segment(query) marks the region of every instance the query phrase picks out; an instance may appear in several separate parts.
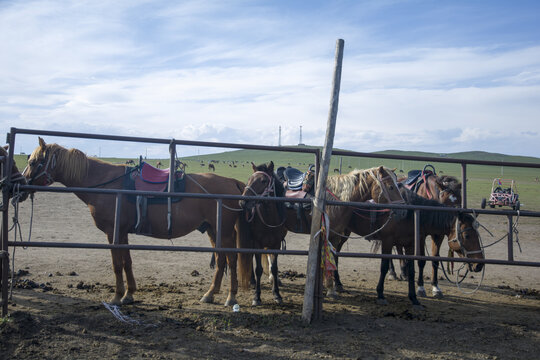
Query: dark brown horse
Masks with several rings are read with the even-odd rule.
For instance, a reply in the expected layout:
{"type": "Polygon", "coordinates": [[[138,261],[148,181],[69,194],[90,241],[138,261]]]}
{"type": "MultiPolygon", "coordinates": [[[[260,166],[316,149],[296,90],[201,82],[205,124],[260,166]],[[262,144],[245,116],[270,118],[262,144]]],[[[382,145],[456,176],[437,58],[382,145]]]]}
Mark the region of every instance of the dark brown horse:
{"type": "MultiPolygon", "coordinates": [[[[69,187],[95,187],[111,189],[122,189],[126,173],[126,165],[115,165],[96,159],[86,157],[82,152],[76,149],[67,149],[56,144],[47,144],[40,137],[39,145],[30,156],[28,166],[24,173],[33,185],[49,185],[57,181],[69,187]]],[[[180,201],[172,203],[172,226],[169,232],[167,217],[167,204],[148,204],[147,216],[152,230],[151,236],[164,239],[180,237],[186,235],[205,223],[212,246],[215,246],[216,226],[216,200],[206,199],[185,198],[180,201]]],[[[111,249],[114,274],[116,279],[116,289],[112,304],[127,304],[133,302],[133,295],[136,290],[136,285],[132,269],[132,262],[129,250],[111,249]],[[124,286],[123,271],[126,275],[127,291],[124,286]]],[[[185,174],[185,192],[190,193],[228,194],[239,195],[243,192],[244,184],[236,180],[211,174],[185,174]]],[[[109,243],[113,243],[113,236],[115,212],[115,195],[82,193],[75,193],[89,208],[97,227],[107,235],[109,243]]],[[[224,271],[227,262],[230,270],[230,289],[225,305],[235,304],[238,287],[237,276],[237,254],[231,253],[217,255],[217,267],[210,289],[202,298],[201,302],[213,302],[214,294],[219,292],[224,271]]],[[[238,239],[240,245],[243,240],[238,237],[243,232],[235,230],[235,225],[240,227],[239,212],[231,210],[238,209],[237,201],[223,200],[224,207],[222,215],[222,246],[226,248],[234,248],[238,239]]],[[[122,202],[122,217],[120,223],[119,244],[128,244],[128,234],[134,230],[136,214],[136,205],[124,198],[122,202]]]]}
{"type": "MultiPolygon", "coordinates": [[[[437,176],[434,172],[429,176],[422,176],[423,181],[414,187],[414,191],[419,195],[427,199],[435,200],[447,206],[458,207],[461,205],[461,184],[455,177],[446,175],[442,176],[437,176]]],[[[432,261],[432,295],[439,298],[444,295],[438,285],[438,273],[439,261],[432,261]]],[[[441,246],[445,236],[440,234],[431,234],[432,244],[431,254],[434,256],[439,256],[441,246]]],[[[425,264],[422,260],[418,262],[419,271],[418,278],[418,286],[417,295],[425,297],[426,293],[424,286],[423,275],[425,264]]],[[[406,274],[405,263],[401,260],[401,278],[406,280],[406,274]]],[[[390,263],[390,277],[396,277],[396,276],[392,260],[390,263]]],[[[396,247],[398,254],[403,254],[403,248],[396,247]]],[[[401,177],[398,181],[403,181],[406,179],[401,177]]]]}
{"type": "MultiPolygon", "coordinates": [[[[462,256],[474,259],[483,259],[484,257],[475,223],[477,222],[471,215],[444,211],[436,211],[420,210],[420,241],[421,255],[424,255],[424,243],[426,235],[449,236],[449,246],[462,256]]],[[[407,255],[413,255],[415,246],[414,235],[414,211],[408,210],[405,217],[397,216],[393,219],[388,220],[389,213],[376,216],[375,228],[380,230],[368,238],[381,241],[382,254],[391,254],[392,246],[399,246],[404,248],[407,255]]],[[[414,205],[442,207],[446,206],[437,201],[424,198],[407,189],[403,188],[401,192],[407,204],[414,205]]],[[[360,235],[366,235],[373,231],[373,224],[364,217],[354,216],[348,230],[360,235]]],[[[419,305],[414,288],[414,264],[413,260],[407,260],[406,264],[409,292],[409,298],[415,307],[419,305]]],[[[385,304],[384,291],[384,280],[389,268],[389,259],[382,259],[380,279],[377,287],[378,303],[385,304]]],[[[483,264],[479,263],[468,263],[471,271],[478,272],[482,270],[483,264]]],[[[342,245],[338,244],[338,250],[342,245]]]]}
{"type": "MultiPolygon", "coordinates": [[[[12,186],[9,190],[9,198],[14,197],[18,201],[24,201],[28,197],[28,193],[20,191],[19,190],[17,185],[26,185],[27,183],[26,178],[21,174],[16,165],[14,160],[13,162],[11,172],[10,182],[12,186]]],[[[9,146],[0,147],[0,163],[1,169],[0,174],[3,176],[0,183],[3,189],[6,179],[4,178],[7,174],[7,170],[6,165],[8,161],[8,152],[9,146]]]]}
{"type": "MultiPolygon", "coordinates": [[[[282,202],[270,201],[248,201],[240,200],[240,206],[245,209],[249,217],[250,230],[251,248],[266,249],[279,249],[287,232],[284,225],[285,219],[285,207],[282,202]]],[[[274,172],[274,163],[270,163],[257,166],[252,163],[253,173],[249,178],[243,193],[244,196],[285,197],[285,190],[281,182],[274,172]]],[[[282,300],[279,290],[277,255],[267,256],[271,259],[270,267],[272,290],[276,303],[281,304],[282,300]]],[[[252,305],[256,306],[261,304],[261,278],[263,271],[261,255],[256,253],[255,282],[255,290],[252,305]]],[[[239,276],[243,285],[252,274],[252,254],[240,254],[239,259],[239,276]]]]}

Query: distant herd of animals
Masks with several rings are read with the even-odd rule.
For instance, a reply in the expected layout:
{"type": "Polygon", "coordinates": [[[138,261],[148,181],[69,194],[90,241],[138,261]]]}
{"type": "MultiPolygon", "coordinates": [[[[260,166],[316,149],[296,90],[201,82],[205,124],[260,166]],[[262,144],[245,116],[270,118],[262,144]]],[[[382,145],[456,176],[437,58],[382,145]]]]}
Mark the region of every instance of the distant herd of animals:
{"type": "MultiPolygon", "coordinates": [[[[250,164],[253,172],[245,182],[214,174],[216,161],[208,163],[209,174],[185,173],[185,164],[176,163],[181,170],[174,176],[175,192],[258,196],[260,200],[237,200],[223,199],[221,237],[223,248],[279,249],[288,232],[309,234],[311,227],[311,204],[294,202],[315,195],[315,173],[311,167],[305,172],[289,166],[277,166],[272,162],[261,164],[250,164]],[[269,197],[288,197],[288,202],[263,201],[269,197]]],[[[143,162],[138,165],[132,160],[124,165],[114,165],[88,156],[76,149],[68,149],[56,144],[48,144],[40,137],[38,145],[29,158],[28,164],[22,176],[15,167],[13,174],[20,174],[14,180],[35,185],[48,186],[57,181],[68,187],[147,190],[164,192],[169,169],[159,169],[161,162],[155,168],[143,162]]],[[[458,207],[461,202],[461,185],[455,177],[441,174],[426,168],[398,177],[393,170],[380,165],[369,169],[354,169],[347,173],[329,176],[327,180],[326,196],[328,200],[365,203],[426,205],[437,208],[449,206],[458,207]]],[[[128,244],[128,234],[136,233],[163,239],[177,238],[197,230],[207,233],[212,246],[216,246],[216,202],[191,198],[153,198],[137,199],[132,195],[124,197],[118,235],[119,244],[128,244]]],[[[378,243],[383,254],[390,254],[395,247],[399,253],[414,254],[413,212],[409,210],[374,210],[363,207],[328,205],[325,210],[330,222],[329,241],[338,252],[351,234],[356,234],[378,243]]],[[[215,294],[220,292],[222,278],[227,266],[230,284],[225,305],[236,305],[239,286],[246,289],[254,286],[252,301],[253,306],[261,304],[261,279],[264,267],[268,266],[272,280],[272,291],[275,302],[282,303],[278,278],[278,255],[265,256],[242,253],[213,253],[216,266],[212,283],[200,302],[213,303],[215,294]]],[[[474,216],[466,214],[446,211],[422,210],[420,232],[422,243],[420,248],[423,256],[425,238],[430,235],[432,239],[432,255],[438,256],[442,241],[447,238],[449,248],[460,256],[475,259],[484,259],[474,216]]],[[[111,249],[116,288],[110,303],[120,305],[133,303],[137,287],[133,272],[130,251],[125,249],[111,249]]],[[[115,224],[115,197],[89,193],[79,195],[89,207],[97,228],[104,232],[109,243],[113,243],[115,224]]],[[[414,307],[422,307],[417,296],[426,296],[423,277],[425,261],[418,261],[417,292],[414,285],[416,277],[413,260],[406,260],[401,263],[401,277],[407,279],[409,299],[414,307]]],[[[335,296],[344,289],[339,276],[338,258],[330,254],[326,271],[326,286],[329,295],[335,296]]],[[[386,258],[381,260],[380,277],[376,286],[377,304],[387,304],[384,294],[384,282],[392,262],[386,258]]],[[[437,281],[438,262],[432,264],[432,294],[436,297],[443,297],[437,281]]],[[[482,271],[482,263],[470,262],[469,269],[474,272],[482,271]]]]}

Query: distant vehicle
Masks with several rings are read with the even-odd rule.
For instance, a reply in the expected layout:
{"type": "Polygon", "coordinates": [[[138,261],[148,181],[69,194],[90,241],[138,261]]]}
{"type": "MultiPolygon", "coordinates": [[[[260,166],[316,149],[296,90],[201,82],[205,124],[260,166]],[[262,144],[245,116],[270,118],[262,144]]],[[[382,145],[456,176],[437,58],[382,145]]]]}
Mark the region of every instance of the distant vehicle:
{"type": "Polygon", "coordinates": [[[519,210],[520,208],[519,196],[517,192],[516,184],[514,180],[508,179],[495,178],[493,181],[492,186],[491,194],[489,200],[483,197],[481,204],[481,208],[485,210],[486,204],[492,208],[496,206],[502,207],[503,206],[507,206],[512,207],[513,210],[519,210]]]}

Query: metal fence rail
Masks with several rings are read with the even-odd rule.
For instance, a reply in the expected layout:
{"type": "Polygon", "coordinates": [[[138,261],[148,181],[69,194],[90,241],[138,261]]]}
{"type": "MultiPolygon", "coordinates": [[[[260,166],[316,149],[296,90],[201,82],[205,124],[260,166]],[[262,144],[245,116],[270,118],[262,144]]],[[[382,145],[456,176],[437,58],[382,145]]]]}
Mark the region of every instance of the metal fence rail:
{"type": "MultiPolygon", "coordinates": [[[[6,139],[10,145],[8,158],[4,167],[5,184],[3,191],[2,247],[0,253],[2,265],[2,310],[4,317],[7,313],[7,279],[9,254],[8,253],[9,246],[99,249],[121,249],[163,251],[224,252],[274,254],[307,256],[308,250],[275,250],[222,248],[218,231],[216,248],[208,247],[197,247],[150,245],[130,245],[114,243],[108,244],[41,242],[9,242],[7,231],[8,225],[8,210],[11,170],[14,159],[15,138],[17,134],[80,138],[161,144],[175,148],[176,145],[186,145],[211,147],[306,153],[315,155],[316,170],[319,168],[320,149],[316,148],[308,148],[208,142],[149,138],[38,130],[12,128],[6,139]]],[[[430,162],[457,163],[461,165],[462,173],[462,209],[390,204],[379,204],[327,201],[327,205],[350,206],[358,208],[390,209],[427,210],[445,211],[507,216],[509,222],[509,232],[512,226],[512,220],[514,216],[540,217],[540,212],[503,210],[503,211],[473,209],[466,209],[466,165],[508,166],[532,168],[540,168],[539,164],[466,160],[430,157],[389,155],[342,151],[334,151],[333,155],[357,157],[411,160],[430,162]]],[[[257,200],[261,197],[249,196],[214,194],[166,193],[147,191],[60,187],[27,186],[20,186],[21,190],[67,193],[77,192],[109,194],[118,197],[129,195],[140,195],[157,197],[215,199],[221,208],[221,200],[257,200]]],[[[404,255],[342,252],[337,256],[356,258],[379,258],[446,261],[467,263],[472,262],[491,264],[540,267],[540,262],[514,261],[512,252],[513,240],[510,231],[508,241],[508,260],[455,258],[426,256],[404,255]]],[[[264,198],[265,201],[311,202],[311,199],[264,198]]],[[[221,223],[219,208],[217,214],[217,224],[221,223]]],[[[416,235],[417,250],[420,239],[416,235]]],[[[115,216],[119,217],[118,211],[115,216]]]]}

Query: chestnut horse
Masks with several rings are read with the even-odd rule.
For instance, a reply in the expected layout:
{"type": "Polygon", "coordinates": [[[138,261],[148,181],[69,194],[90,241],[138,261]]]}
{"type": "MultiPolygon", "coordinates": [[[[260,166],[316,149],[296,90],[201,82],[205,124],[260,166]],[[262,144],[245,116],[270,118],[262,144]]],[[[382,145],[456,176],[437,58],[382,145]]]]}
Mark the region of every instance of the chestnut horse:
{"type": "MultiPolygon", "coordinates": [[[[240,200],[239,204],[249,216],[250,230],[251,248],[266,249],[279,249],[285,237],[287,231],[284,225],[285,219],[285,206],[283,202],[271,201],[264,201],[240,200]]],[[[243,196],[285,197],[285,190],[282,183],[274,172],[274,163],[270,163],[257,166],[252,163],[253,173],[249,178],[243,193],[243,196]]],[[[255,270],[255,290],[252,305],[256,306],[261,304],[261,279],[263,268],[261,254],[255,254],[256,265],[255,270]]],[[[279,290],[277,255],[270,255],[270,269],[273,295],[276,303],[281,304],[282,300],[279,290]]],[[[241,283],[245,285],[252,273],[252,254],[239,254],[239,276],[241,283]]]]}
{"type": "MultiPolygon", "coordinates": [[[[110,189],[122,189],[127,170],[125,165],[116,165],[88,157],[78,149],[68,149],[56,144],[47,144],[39,137],[39,145],[32,153],[24,173],[31,184],[47,186],[57,181],[69,187],[88,187],[110,189]]],[[[207,228],[211,244],[215,246],[217,208],[215,200],[207,199],[184,198],[180,201],[172,203],[172,226],[169,233],[167,218],[167,204],[148,204],[147,217],[152,229],[152,237],[167,239],[186,235],[203,225],[207,228]]],[[[136,284],[132,269],[132,262],[129,249],[111,249],[112,260],[116,283],[115,297],[111,300],[113,304],[128,304],[133,302],[133,295],[136,290],[136,284]],[[126,272],[127,290],[125,290],[122,272],[126,272]]],[[[201,193],[241,195],[245,185],[237,180],[209,174],[185,174],[185,192],[190,193],[201,193]]],[[[113,242],[115,211],[115,196],[80,192],[75,194],[88,206],[98,228],[106,234],[109,244],[113,242]]],[[[211,287],[202,298],[202,302],[213,302],[214,294],[219,292],[224,271],[227,262],[230,270],[230,289],[225,305],[235,305],[238,287],[237,276],[237,255],[233,253],[217,254],[217,266],[211,287]]],[[[222,246],[226,248],[235,248],[237,239],[240,245],[244,239],[239,238],[241,231],[235,230],[235,226],[240,226],[239,215],[237,202],[233,200],[223,200],[224,208],[222,214],[222,246]]],[[[119,244],[128,244],[128,233],[133,232],[136,216],[136,206],[125,198],[122,202],[122,216],[119,229],[119,244]]]]}
{"type": "MultiPolygon", "coordinates": [[[[326,199],[334,201],[357,202],[363,202],[372,200],[378,203],[404,203],[397,185],[397,178],[393,171],[382,166],[372,168],[361,170],[356,169],[346,174],[328,176],[326,187],[326,199]]],[[[330,237],[343,233],[349,223],[353,209],[352,207],[335,205],[326,205],[326,211],[329,215],[331,230],[330,237]]],[[[311,217],[298,218],[296,210],[287,208],[285,226],[290,232],[310,234],[311,230],[311,217]]],[[[308,172],[309,177],[304,180],[304,190],[307,191],[309,185],[314,183],[314,172],[308,172]]]]}
{"type": "MultiPolygon", "coordinates": [[[[421,255],[424,255],[424,243],[426,235],[448,236],[448,246],[462,256],[474,259],[483,259],[484,257],[478,233],[475,226],[476,220],[472,215],[445,211],[436,211],[420,210],[420,245],[421,255]]],[[[380,230],[367,238],[373,240],[381,240],[382,254],[390,254],[393,246],[403,246],[407,255],[413,255],[415,246],[414,233],[414,211],[408,210],[405,218],[397,217],[388,221],[389,214],[377,214],[375,228],[380,230]]],[[[407,204],[414,205],[442,207],[446,206],[437,201],[426,199],[407,189],[402,187],[401,192],[407,204]]],[[[361,235],[366,235],[374,230],[370,220],[359,216],[354,216],[348,230],[361,235]]],[[[414,290],[414,260],[405,260],[409,290],[409,298],[414,306],[420,306],[414,290]]],[[[384,297],[384,280],[388,271],[390,259],[381,259],[381,272],[377,289],[378,303],[383,304],[387,303],[384,297]]],[[[483,264],[479,263],[468,263],[471,271],[478,272],[482,270],[483,264]]],[[[342,244],[338,244],[337,249],[339,250],[342,244]]]]}

